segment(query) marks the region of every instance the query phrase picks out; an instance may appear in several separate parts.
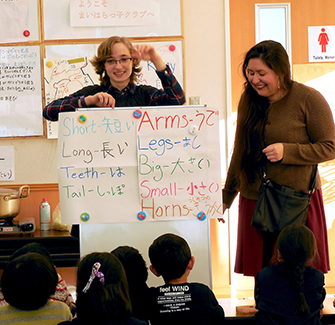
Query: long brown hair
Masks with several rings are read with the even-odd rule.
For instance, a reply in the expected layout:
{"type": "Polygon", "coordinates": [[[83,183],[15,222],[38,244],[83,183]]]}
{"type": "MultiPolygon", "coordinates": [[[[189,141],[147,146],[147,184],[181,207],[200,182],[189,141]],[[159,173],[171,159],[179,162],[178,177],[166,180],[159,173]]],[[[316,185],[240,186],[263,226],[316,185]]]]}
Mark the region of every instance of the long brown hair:
{"type": "Polygon", "coordinates": [[[239,156],[241,177],[241,181],[240,188],[245,188],[249,184],[254,183],[261,171],[261,167],[264,162],[264,156],[261,151],[266,145],[264,137],[264,131],[268,115],[268,110],[270,105],[268,99],[259,95],[253,88],[248,80],[247,68],[250,60],[256,58],[260,59],[279,76],[284,76],[280,78],[281,88],[286,89],[290,89],[292,85],[290,66],[289,59],[286,51],[280,43],[270,40],[263,41],[257,44],[248,51],[245,57],[242,68],[243,74],[245,79],[244,92],[241,97],[239,105],[241,114],[238,117],[236,135],[236,139],[239,139],[239,143],[234,142],[237,147],[236,154],[239,156]]]}

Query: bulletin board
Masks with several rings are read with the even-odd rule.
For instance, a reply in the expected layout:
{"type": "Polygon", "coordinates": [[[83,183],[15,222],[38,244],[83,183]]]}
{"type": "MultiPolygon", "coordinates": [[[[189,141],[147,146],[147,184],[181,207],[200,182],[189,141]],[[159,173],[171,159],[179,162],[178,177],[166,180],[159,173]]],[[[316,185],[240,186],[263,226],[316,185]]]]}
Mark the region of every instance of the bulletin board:
{"type": "MultiPolygon", "coordinates": [[[[0,35],[0,71],[6,80],[0,80],[0,137],[13,137],[42,136],[51,139],[57,138],[57,126],[42,119],[42,109],[51,98],[50,94],[46,93],[45,82],[46,71],[45,60],[54,61],[87,57],[92,57],[96,52],[98,45],[106,38],[115,35],[128,37],[132,43],[142,42],[154,44],[159,49],[164,52],[165,60],[170,66],[176,75],[179,82],[183,85],[183,43],[181,13],[181,0],[135,0],[13,0],[0,3],[0,29],[9,31],[0,35]],[[33,72],[20,77],[19,83],[26,85],[24,89],[17,87],[12,87],[12,71],[19,67],[28,68],[33,72]],[[100,20],[96,17],[106,17],[107,13],[110,22],[100,20]],[[25,55],[25,60],[21,59],[23,53],[30,53],[25,55]],[[173,52],[174,58],[168,56],[173,52]],[[167,46],[170,51],[164,51],[167,46]]],[[[146,83],[159,88],[159,83],[151,70],[150,64],[143,62],[143,73],[140,83],[146,83]]],[[[97,76],[89,81],[96,83],[97,76]]]]}
{"type": "MultiPolygon", "coordinates": [[[[67,96],[88,85],[99,84],[99,79],[90,61],[96,53],[98,45],[77,45],[58,45],[46,46],[46,50],[44,62],[44,75],[45,97],[46,105],[56,99],[67,96]],[[60,58],[66,52],[69,58],[60,58]]],[[[156,42],[147,42],[147,44],[154,46],[162,58],[164,62],[168,65],[183,88],[183,78],[182,41],[158,41],[156,42]]],[[[157,88],[162,88],[161,82],[155,71],[153,64],[147,61],[142,61],[140,65],[142,68],[138,82],[138,84],[151,85],[157,88]]],[[[52,139],[57,138],[58,134],[58,122],[47,121],[47,138],[52,139]]],[[[136,41],[132,44],[139,44],[136,41]]]]}

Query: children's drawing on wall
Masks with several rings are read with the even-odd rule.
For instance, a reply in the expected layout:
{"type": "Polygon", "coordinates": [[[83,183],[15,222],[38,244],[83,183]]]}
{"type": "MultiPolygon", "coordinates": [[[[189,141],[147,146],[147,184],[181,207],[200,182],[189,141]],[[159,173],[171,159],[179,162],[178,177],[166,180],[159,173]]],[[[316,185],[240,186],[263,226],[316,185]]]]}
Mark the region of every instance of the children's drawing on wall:
{"type": "MultiPolygon", "coordinates": [[[[179,83],[183,86],[183,70],[182,61],[181,42],[151,42],[147,43],[154,46],[155,46],[157,53],[161,56],[165,63],[169,66],[179,83]]],[[[162,88],[161,82],[156,73],[155,72],[155,68],[152,62],[148,61],[141,61],[141,65],[142,69],[138,83],[146,85],[151,85],[160,89],[162,88]]]]}
{"type": "Polygon", "coordinates": [[[55,99],[65,97],[86,86],[92,85],[99,82],[98,76],[95,72],[93,66],[88,62],[93,57],[82,57],[84,58],[66,59],[44,59],[45,67],[45,74],[44,78],[45,84],[45,90],[46,104],[48,104],[55,99]]]}
{"type": "MultiPolygon", "coordinates": [[[[62,58],[44,59],[44,73],[45,95],[46,105],[56,99],[65,97],[86,86],[97,84],[99,83],[99,78],[89,60],[94,57],[84,57],[80,58],[62,58]]],[[[58,123],[48,121],[47,126],[48,138],[57,138],[57,133],[58,123]]]]}

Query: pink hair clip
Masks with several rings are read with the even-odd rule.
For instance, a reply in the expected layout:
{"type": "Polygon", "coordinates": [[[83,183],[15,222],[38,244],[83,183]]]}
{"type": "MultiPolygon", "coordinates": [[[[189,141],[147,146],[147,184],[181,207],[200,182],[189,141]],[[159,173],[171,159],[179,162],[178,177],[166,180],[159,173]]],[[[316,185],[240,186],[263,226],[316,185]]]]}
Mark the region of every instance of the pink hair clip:
{"type": "Polygon", "coordinates": [[[101,265],[99,262],[95,262],[92,268],[92,272],[88,281],[86,285],[82,291],[85,293],[88,291],[95,277],[98,277],[101,283],[102,282],[103,284],[104,280],[104,275],[103,273],[98,271],[100,269],[101,265]]]}

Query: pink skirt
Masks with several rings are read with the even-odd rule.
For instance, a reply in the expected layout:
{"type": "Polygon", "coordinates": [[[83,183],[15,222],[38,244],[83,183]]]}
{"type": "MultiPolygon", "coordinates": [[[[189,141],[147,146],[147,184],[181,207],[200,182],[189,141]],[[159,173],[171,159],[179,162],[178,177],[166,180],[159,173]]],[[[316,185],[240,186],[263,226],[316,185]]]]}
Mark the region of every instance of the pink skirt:
{"type": "MultiPolygon", "coordinates": [[[[260,232],[250,225],[256,201],[247,199],[240,195],[239,202],[238,233],[235,267],[235,272],[243,274],[246,276],[256,276],[258,271],[268,264],[269,258],[273,251],[275,240],[268,239],[264,239],[260,232]],[[268,246],[269,248],[268,252],[265,251],[268,246]]],[[[312,231],[316,238],[319,258],[315,259],[313,266],[326,274],[330,269],[327,230],[322,194],[322,190],[320,189],[314,192],[311,199],[307,217],[307,225],[312,231]]]]}

